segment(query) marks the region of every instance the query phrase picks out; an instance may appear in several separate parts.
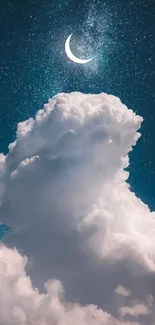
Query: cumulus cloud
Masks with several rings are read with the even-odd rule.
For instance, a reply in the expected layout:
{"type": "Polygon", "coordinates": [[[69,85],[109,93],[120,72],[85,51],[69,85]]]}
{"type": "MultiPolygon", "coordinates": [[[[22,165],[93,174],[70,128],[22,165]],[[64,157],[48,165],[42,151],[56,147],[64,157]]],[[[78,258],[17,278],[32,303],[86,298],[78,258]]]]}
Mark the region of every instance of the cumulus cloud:
{"type": "Polygon", "coordinates": [[[149,311],[148,306],[141,303],[142,304],[138,303],[135,303],[135,305],[131,307],[127,306],[123,307],[121,307],[120,311],[121,315],[126,316],[124,315],[128,315],[136,317],[136,318],[140,316],[141,315],[145,315],[150,314],[150,309],[149,311]]]}
{"type": "Polygon", "coordinates": [[[68,325],[75,324],[88,325],[86,324],[95,325],[101,325],[105,324],[112,325],[116,324],[116,320],[107,313],[97,308],[97,306],[91,305],[83,307],[77,304],[65,303],[63,297],[63,288],[61,282],[57,280],[48,281],[45,285],[47,292],[46,294],[39,294],[38,290],[33,288],[30,278],[26,276],[25,270],[26,258],[22,257],[16,250],[9,249],[4,246],[1,246],[0,251],[0,286],[1,290],[0,299],[0,324],[5,325],[11,324],[14,325],[36,325],[34,324],[43,325],[41,324],[50,325],[68,325]]]}
{"type": "Polygon", "coordinates": [[[134,286],[137,273],[142,277],[155,272],[155,214],[138,198],[131,191],[127,181],[129,174],[125,169],[129,164],[129,154],[141,134],[137,132],[142,122],[142,118],[126,107],[117,97],[103,93],[96,95],[76,93],[67,94],[63,93],[54,96],[43,109],[38,111],[35,118],[19,123],[14,143],[10,144],[8,155],[0,155],[0,220],[12,227],[12,233],[6,239],[7,248],[3,245],[0,249],[1,263],[1,274],[0,279],[5,295],[1,299],[0,319],[3,325],[14,324],[68,325],[74,322],[81,325],[90,324],[130,324],[133,320],[123,319],[129,311],[130,305],[120,306],[121,301],[116,302],[116,294],[130,300],[130,293],[136,296],[144,296],[146,292],[147,280],[140,290],[138,285],[134,286]],[[121,321],[116,310],[121,310],[121,321]],[[6,317],[6,307],[10,313],[6,317]],[[28,260],[22,256],[27,255],[28,260]]]}
{"type": "Polygon", "coordinates": [[[125,297],[127,297],[131,295],[131,292],[121,285],[119,285],[116,289],[115,291],[116,293],[125,297]]]}

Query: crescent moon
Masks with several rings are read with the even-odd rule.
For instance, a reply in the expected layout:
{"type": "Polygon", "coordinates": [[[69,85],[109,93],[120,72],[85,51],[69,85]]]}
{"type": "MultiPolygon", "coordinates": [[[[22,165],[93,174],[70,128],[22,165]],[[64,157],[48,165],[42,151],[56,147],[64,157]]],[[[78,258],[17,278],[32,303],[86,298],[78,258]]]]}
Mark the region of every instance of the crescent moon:
{"type": "Polygon", "coordinates": [[[91,61],[93,59],[91,58],[86,60],[78,58],[73,54],[70,48],[70,42],[71,36],[74,34],[71,34],[67,39],[65,43],[65,51],[70,60],[71,60],[76,63],[81,64],[85,64],[91,61]]]}

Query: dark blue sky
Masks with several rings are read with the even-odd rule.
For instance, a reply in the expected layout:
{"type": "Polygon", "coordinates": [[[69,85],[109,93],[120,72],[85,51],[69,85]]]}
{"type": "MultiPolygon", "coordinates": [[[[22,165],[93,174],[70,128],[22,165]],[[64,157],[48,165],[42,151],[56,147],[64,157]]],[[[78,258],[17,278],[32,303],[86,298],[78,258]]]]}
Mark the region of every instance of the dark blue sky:
{"type": "Polygon", "coordinates": [[[105,92],[117,95],[128,106],[144,117],[144,121],[141,129],[142,137],[131,154],[130,177],[129,181],[133,190],[155,211],[155,150],[154,146],[155,140],[155,0],[137,0],[121,1],[111,0],[106,1],[56,0],[26,0],[21,1],[13,0],[8,1],[0,0],[0,60],[1,64],[0,85],[0,99],[1,103],[0,114],[0,152],[7,152],[7,146],[15,137],[17,123],[34,115],[50,97],[59,92],[81,91],[94,93],[105,92]],[[97,60],[85,67],[69,62],[64,52],[64,44],[67,37],[70,33],[74,34],[72,46],[77,53],[80,42],[88,41],[97,60]]]}

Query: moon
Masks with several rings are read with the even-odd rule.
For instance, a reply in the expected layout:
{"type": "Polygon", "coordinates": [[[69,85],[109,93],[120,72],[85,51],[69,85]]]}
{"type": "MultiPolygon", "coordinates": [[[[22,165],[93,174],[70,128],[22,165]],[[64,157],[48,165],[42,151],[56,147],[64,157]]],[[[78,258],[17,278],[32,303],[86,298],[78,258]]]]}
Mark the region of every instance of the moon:
{"type": "Polygon", "coordinates": [[[69,59],[76,63],[81,64],[85,64],[91,61],[93,59],[91,58],[86,60],[78,58],[73,54],[70,48],[70,40],[73,34],[70,34],[70,35],[67,39],[65,43],[65,51],[69,59]]]}

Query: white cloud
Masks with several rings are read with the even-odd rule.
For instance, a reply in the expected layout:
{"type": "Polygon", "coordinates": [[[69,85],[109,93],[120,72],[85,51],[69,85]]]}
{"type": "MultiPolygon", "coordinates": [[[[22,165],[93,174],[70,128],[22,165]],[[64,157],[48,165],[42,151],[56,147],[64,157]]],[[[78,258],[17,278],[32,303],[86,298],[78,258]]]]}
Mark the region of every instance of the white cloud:
{"type": "Polygon", "coordinates": [[[26,258],[24,258],[15,250],[9,249],[5,246],[1,246],[0,251],[0,286],[1,290],[0,299],[0,324],[5,325],[56,325],[70,325],[74,323],[76,325],[105,325],[103,324],[114,325],[117,321],[112,316],[93,305],[85,306],[81,306],[77,304],[66,303],[63,298],[63,288],[61,282],[57,280],[48,281],[45,285],[47,292],[46,294],[39,294],[38,290],[33,288],[29,277],[27,277],[25,272],[26,258]]]}
{"type": "Polygon", "coordinates": [[[147,315],[151,313],[151,312],[148,307],[148,306],[142,303],[141,304],[139,303],[135,303],[135,305],[131,307],[127,306],[122,307],[120,308],[120,312],[122,316],[128,315],[133,316],[136,318],[140,316],[141,315],[147,315]]]}
{"type": "MultiPolygon", "coordinates": [[[[4,300],[1,304],[0,316],[6,317],[6,308],[10,310],[10,316],[1,323],[5,325],[12,324],[15,316],[15,324],[32,324],[69,325],[73,317],[79,325],[92,324],[116,324],[116,320],[101,310],[96,309],[95,304],[111,312],[115,307],[110,303],[116,288],[121,282],[125,285],[128,276],[132,277],[131,271],[155,272],[155,214],[132,193],[127,183],[128,173],[124,170],[129,164],[128,154],[137,141],[140,135],[137,131],[140,127],[142,119],[124,105],[116,97],[102,93],[98,95],[87,95],[79,93],[63,94],[55,95],[42,110],[37,111],[36,118],[18,124],[16,141],[9,146],[9,152],[7,156],[1,155],[0,160],[0,220],[11,226],[13,230],[12,235],[8,236],[6,243],[10,250],[4,246],[0,248],[2,270],[8,268],[7,272],[15,272],[14,276],[3,282],[3,274],[0,280],[8,297],[4,295],[4,300]],[[31,282],[42,290],[43,282],[53,278],[61,281],[52,283],[48,294],[40,294],[32,288],[31,282]],[[50,307],[53,292],[61,291],[62,287],[61,282],[64,286],[65,292],[65,300],[59,293],[56,297],[55,310],[50,313],[50,307]],[[23,257],[16,251],[11,250],[14,246],[22,253],[28,256],[27,272],[31,275],[31,280],[26,277],[23,257]],[[72,301],[70,312],[64,301],[72,301]],[[120,281],[120,269],[124,270],[122,281],[120,281]],[[127,275],[125,263],[127,263],[130,275],[127,275]],[[20,278],[18,291],[16,284],[20,278]],[[22,293],[18,294],[22,284],[22,293]],[[8,262],[2,260],[6,256],[8,262]],[[88,307],[82,306],[89,303],[88,307]],[[73,304],[78,301],[78,305],[73,304]]],[[[121,294],[128,295],[123,290],[121,294]]]]}
{"type": "Polygon", "coordinates": [[[131,291],[127,290],[126,288],[121,285],[119,285],[116,289],[115,291],[116,293],[125,297],[127,297],[131,295],[131,291]]]}

